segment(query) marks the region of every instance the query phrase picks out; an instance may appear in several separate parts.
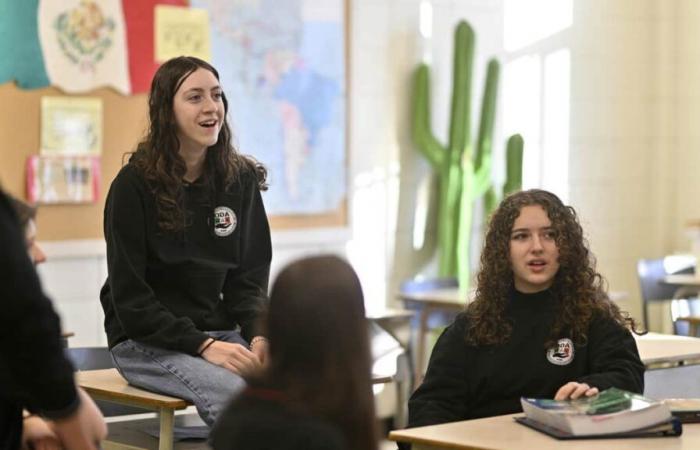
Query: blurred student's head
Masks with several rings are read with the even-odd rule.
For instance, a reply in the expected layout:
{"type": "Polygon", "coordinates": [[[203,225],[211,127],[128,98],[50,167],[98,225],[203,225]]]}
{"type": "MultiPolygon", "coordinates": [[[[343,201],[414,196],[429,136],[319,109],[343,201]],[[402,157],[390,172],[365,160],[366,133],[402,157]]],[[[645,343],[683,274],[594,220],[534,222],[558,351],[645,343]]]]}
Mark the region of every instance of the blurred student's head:
{"type": "Polygon", "coordinates": [[[36,208],[24,202],[13,197],[10,197],[11,202],[18,217],[21,228],[24,231],[26,244],[29,255],[34,264],[38,265],[46,261],[46,255],[36,241],[36,208]]]}
{"type": "Polygon", "coordinates": [[[266,327],[270,343],[270,362],[269,377],[293,399],[306,406],[311,412],[328,419],[337,424],[344,433],[351,449],[376,449],[375,419],[371,383],[371,362],[368,331],[360,282],[353,268],[346,262],[336,256],[316,256],[297,261],[284,268],[273,285],[266,327]]]}

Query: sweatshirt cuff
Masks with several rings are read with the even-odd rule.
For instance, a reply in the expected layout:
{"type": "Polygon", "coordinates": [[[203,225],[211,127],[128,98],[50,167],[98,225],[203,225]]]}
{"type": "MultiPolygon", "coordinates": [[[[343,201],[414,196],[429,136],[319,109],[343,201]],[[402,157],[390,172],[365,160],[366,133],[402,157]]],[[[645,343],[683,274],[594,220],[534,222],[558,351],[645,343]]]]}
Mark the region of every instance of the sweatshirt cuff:
{"type": "Polygon", "coordinates": [[[186,353],[192,356],[199,356],[198,351],[200,347],[206,340],[211,337],[207,334],[202,332],[198,332],[191,335],[183,336],[180,341],[181,345],[181,350],[186,353]]]}

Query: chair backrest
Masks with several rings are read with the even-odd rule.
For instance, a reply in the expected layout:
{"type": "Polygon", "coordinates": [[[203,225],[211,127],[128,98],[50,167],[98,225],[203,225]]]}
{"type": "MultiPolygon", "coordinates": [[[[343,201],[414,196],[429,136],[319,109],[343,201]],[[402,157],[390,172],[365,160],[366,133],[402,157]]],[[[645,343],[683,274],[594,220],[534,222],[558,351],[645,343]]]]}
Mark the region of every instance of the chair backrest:
{"type": "Polygon", "coordinates": [[[686,264],[673,264],[674,257],[665,257],[667,258],[649,259],[642,259],[637,262],[637,272],[640,284],[642,298],[645,303],[672,299],[677,287],[672,285],[661,283],[661,279],[667,275],[674,274],[691,274],[695,272],[695,266],[694,261],[688,259],[686,264]]]}
{"type": "Polygon", "coordinates": [[[642,308],[644,327],[648,329],[648,320],[647,303],[662,301],[673,299],[677,286],[662,283],[661,281],[666,275],[677,274],[691,274],[695,272],[696,259],[692,257],[679,255],[680,256],[668,256],[664,258],[650,259],[642,259],[637,262],[637,271],[643,303],[642,308]]]}
{"type": "MultiPolygon", "coordinates": [[[[86,370],[110,369],[115,367],[112,357],[107,347],[78,347],[74,348],[67,348],[66,353],[76,369],[81,371],[86,370]]],[[[96,400],[95,402],[105,417],[119,416],[123,415],[140,414],[150,411],[141,408],[116,404],[104,401],[96,400]]]]}
{"type": "Polygon", "coordinates": [[[106,369],[115,367],[110,353],[107,347],[78,347],[67,349],[68,356],[77,370],[95,370],[106,369]]]}
{"type": "Polygon", "coordinates": [[[458,280],[453,277],[446,277],[442,278],[411,279],[401,283],[399,292],[408,294],[411,293],[418,293],[437,289],[452,288],[458,287],[458,280]]]}

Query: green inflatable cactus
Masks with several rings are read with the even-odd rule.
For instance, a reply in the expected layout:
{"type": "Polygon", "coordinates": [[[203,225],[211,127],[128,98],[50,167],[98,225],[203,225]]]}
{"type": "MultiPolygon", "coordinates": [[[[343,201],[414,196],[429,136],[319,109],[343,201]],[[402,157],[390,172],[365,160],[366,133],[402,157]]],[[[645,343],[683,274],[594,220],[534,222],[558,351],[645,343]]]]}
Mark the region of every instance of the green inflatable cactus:
{"type": "MultiPolygon", "coordinates": [[[[432,133],[430,119],[430,90],[429,69],[426,64],[419,65],[414,74],[413,121],[413,139],[419,149],[426,157],[439,176],[438,232],[439,276],[457,276],[460,281],[460,288],[467,290],[469,283],[469,245],[474,201],[489,192],[492,201],[497,200],[491,185],[491,152],[499,69],[499,63],[493,59],[489,61],[482,103],[479,128],[476,142],[472,148],[470,131],[471,107],[471,81],[474,52],[474,32],[467,22],[461,20],[455,31],[453,79],[449,140],[446,145],[441,144],[432,133]]],[[[522,154],[522,138],[516,135],[509,140],[509,178],[508,189],[519,188],[522,154]],[[515,149],[520,141],[520,157],[514,156],[512,165],[510,153],[517,154],[517,150],[510,151],[511,143],[515,149]],[[510,169],[518,172],[517,176],[510,173],[510,169]]]]}
{"type": "Polygon", "coordinates": [[[520,133],[510,136],[507,142],[506,153],[506,180],[502,190],[502,196],[499,198],[492,186],[485,194],[484,203],[484,217],[488,218],[500,202],[502,198],[513,192],[520,190],[522,187],[522,163],[524,142],[520,133]]]}

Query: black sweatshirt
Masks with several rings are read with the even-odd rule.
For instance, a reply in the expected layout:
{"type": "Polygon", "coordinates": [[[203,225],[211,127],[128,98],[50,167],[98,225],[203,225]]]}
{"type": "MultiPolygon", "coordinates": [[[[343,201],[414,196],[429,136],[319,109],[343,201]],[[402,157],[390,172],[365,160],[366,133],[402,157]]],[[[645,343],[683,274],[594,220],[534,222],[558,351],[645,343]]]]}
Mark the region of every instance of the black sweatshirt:
{"type": "Polygon", "coordinates": [[[163,232],[158,228],[155,197],[143,177],[132,164],[127,164],[112,182],[105,206],[104,229],[107,248],[108,277],[101,291],[101,301],[105,314],[105,327],[110,348],[127,339],[193,355],[208,337],[204,331],[241,329],[242,336],[248,340],[253,336],[256,317],[266,304],[271,253],[270,230],[255,174],[246,171],[224,192],[213,195],[205,182],[183,183],[186,227],[181,232],[163,232]]]}
{"type": "Polygon", "coordinates": [[[644,366],[640,360],[635,341],[630,332],[610,319],[593,319],[587,331],[587,344],[583,346],[573,345],[568,336],[561,336],[555,349],[546,350],[544,345],[551,331],[555,310],[555,302],[549,290],[534,294],[513,293],[505,314],[513,323],[512,337],[503,346],[468,346],[463,339],[468,322],[465,314],[460,314],[452,325],[447,328],[437,342],[431,356],[425,380],[409,400],[409,427],[413,427],[520,412],[520,397],[553,398],[559,388],[570,381],[585,383],[600,390],[615,387],[639,393],[643,391],[644,366]]]}
{"type": "Polygon", "coordinates": [[[0,285],[0,299],[2,306],[0,317],[0,448],[18,448],[22,422],[21,411],[23,407],[53,419],[65,417],[73,413],[80,403],[74,386],[72,366],[64,356],[60,340],[60,322],[50,302],[43,293],[35,269],[28,256],[24,235],[6,196],[0,191],[0,270],[4,280],[0,285]]]}
{"type": "Polygon", "coordinates": [[[348,450],[344,436],[339,428],[326,420],[297,411],[286,398],[284,393],[278,390],[261,388],[248,388],[232,401],[219,417],[210,435],[210,445],[215,450],[348,450]]]}

